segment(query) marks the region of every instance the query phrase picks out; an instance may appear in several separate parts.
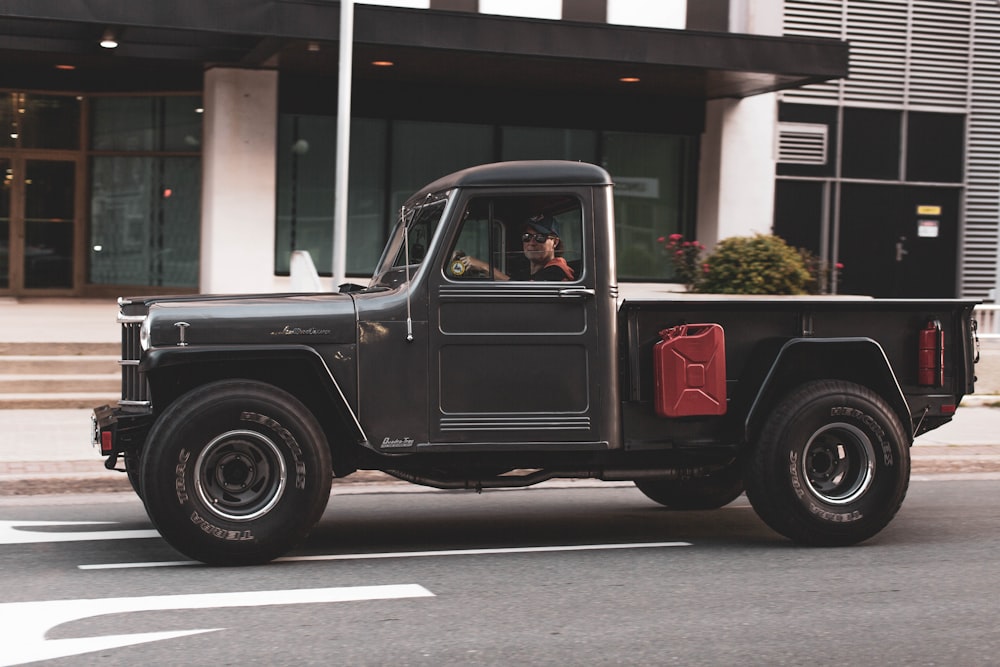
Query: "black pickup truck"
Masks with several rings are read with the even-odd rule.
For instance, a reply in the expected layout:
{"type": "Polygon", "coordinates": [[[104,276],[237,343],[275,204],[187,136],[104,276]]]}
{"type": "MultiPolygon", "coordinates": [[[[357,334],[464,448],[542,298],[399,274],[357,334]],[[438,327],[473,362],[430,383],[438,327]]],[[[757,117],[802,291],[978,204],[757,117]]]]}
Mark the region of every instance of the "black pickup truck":
{"type": "Polygon", "coordinates": [[[554,478],[630,479],[650,499],[675,510],[723,507],[744,491],[760,517],[779,534],[808,545],[849,545],[874,536],[896,515],[908,488],[912,438],[951,420],[963,396],[973,391],[977,344],[972,300],[879,300],[862,297],[727,297],[681,294],[660,286],[618,285],[611,177],[601,168],[580,162],[505,162],[466,169],[435,181],[408,199],[368,286],[342,286],[340,293],[120,298],[122,396],[119,404],[94,410],[94,440],[110,469],[122,464],[156,528],[180,553],[211,564],[266,563],[303,540],[328,504],[332,478],[375,469],[413,483],[444,489],[520,488],[554,478]]]}

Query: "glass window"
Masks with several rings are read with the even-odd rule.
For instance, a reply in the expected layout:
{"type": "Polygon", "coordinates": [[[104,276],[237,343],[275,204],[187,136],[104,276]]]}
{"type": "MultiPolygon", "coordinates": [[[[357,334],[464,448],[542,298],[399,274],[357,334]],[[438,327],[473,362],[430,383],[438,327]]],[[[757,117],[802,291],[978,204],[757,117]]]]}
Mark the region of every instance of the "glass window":
{"type": "Polygon", "coordinates": [[[5,158],[0,158],[0,197],[0,289],[9,289],[10,261],[10,218],[11,192],[13,177],[11,161],[5,158]]]}
{"type": "Polygon", "coordinates": [[[656,239],[680,232],[690,239],[694,228],[694,175],[697,170],[696,137],[618,132],[607,132],[603,134],[604,166],[612,175],[614,182],[618,277],[625,280],[660,280],[673,278],[673,268],[656,239]]]}
{"type": "Polygon", "coordinates": [[[200,151],[202,119],[200,96],[128,96],[124,97],[95,97],[91,103],[91,149],[100,151],[191,152],[200,151]]]}
{"type": "Polygon", "coordinates": [[[965,115],[911,111],[908,115],[906,161],[906,181],[961,183],[963,175],[965,136],[965,115]]]}
{"type": "Polygon", "coordinates": [[[577,281],[583,276],[582,255],[582,208],[578,199],[566,194],[524,197],[478,197],[471,200],[466,208],[461,229],[448,257],[444,271],[449,278],[457,280],[577,281]]]}
{"type": "Polygon", "coordinates": [[[423,263],[446,208],[448,200],[445,194],[403,209],[397,224],[382,256],[380,266],[376,269],[373,284],[377,286],[391,287],[405,282],[410,272],[414,271],[423,263]]]}
{"type": "Polygon", "coordinates": [[[24,197],[25,223],[24,268],[24,286],[28,288],[71,288],[73,284],[73,254],[76,163],[67,161],[28,160],[26,164],[24,197]]]}
{"type": "Polygon", "coordinates": [[[148,286],[197,287],[200,237],[200,159],[195,157],[93,157],[91,164],[92,197],[91,204],[90,282],[96,284],[142,285],[148,286]]]}
{"type": "Polygon", "coordinates": [[[860,178],[894,180],[900,177],[901,124],[902,112],[890,110],[851,108],[845,108],[843,119],[842,176],[846,178],[860,178]]]}
{"type": "MultiPolygon", "coordinates": [[[[693,136],[613,132],[601,134],[596,130],[521,127],[455,123],[354,119],[352,123],[347,271],[352,275],[370,275],[387,237],[387,224],[398,217],[399,208],[412,193],[438,177],[466,167],[500,160],[567,159],[603,164],[615,178],[620,251],[619,277],[626,279],[670,279],[672,268],[655,239],[676,232],[690,234],[694,226],[694,193],[698,138],[693,136]]],[[[334,199],[336,118],[329,116],[282,114],[279,120],[276,273],[288,275],[291,250],[309,250],[321,275],[330,275],[334,199]]],[[[521,255],[520,240],[514,246],[521,255]]]]}
{"type": "Polygon", "coordinates": [[[78,150],[80,146],[80,101],[74,96],[41,95],[15,92],[0,94],[0,147],[15,147],[39,149],[55,149],[78,150]]]}
{"type": "Polygon", "coordinates": [[[392,134],[390,200],[391,210],[396,211],[409,196],[434,179],[461,169],[493,161],[493,127],[486,125],[408,121],[399,121],[392,124],[392,134]]]}
{"type": "Polygon", "coordinates": [[[28,288],[71,288],[73,283],[72,269],[74,225],[70,222],[26,221],[25,229],[24,286],[28,288]]]}
{"type": "Polygon", "coordinates": [[[598,158],[597,151],[598,135],[597,131],[567,129],[545,128],[503,127],[502,133],[501,160],[560,159],[595,163],[598,158]]]}
{"type": "MultiPolygon", "coordinates": [[[[331,276],[336,168],[336,118],[327,116],[293,115],[284,114],[279,118],[277,216],[275,265],[278,276],[289,274],[291,250],[307,250],[321,275],[331,276]]],[[[378,260],[386,238],[385,184],[385,149],[386,121],[356,119],[352,121],[348,209],[348,236],[347,273],[355,275],[369,275],[378,260]]]]}

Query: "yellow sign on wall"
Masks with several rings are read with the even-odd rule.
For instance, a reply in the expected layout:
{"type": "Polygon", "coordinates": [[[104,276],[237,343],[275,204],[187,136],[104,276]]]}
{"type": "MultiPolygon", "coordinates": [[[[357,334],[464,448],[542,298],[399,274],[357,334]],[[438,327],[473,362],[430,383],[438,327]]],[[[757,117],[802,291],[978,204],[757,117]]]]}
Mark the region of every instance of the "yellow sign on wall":
{"type": "Polygon", "coordinates": [[[917,210],[917,215],[941,215],[941,207],[934,205],[918,205],[917,210]]]}

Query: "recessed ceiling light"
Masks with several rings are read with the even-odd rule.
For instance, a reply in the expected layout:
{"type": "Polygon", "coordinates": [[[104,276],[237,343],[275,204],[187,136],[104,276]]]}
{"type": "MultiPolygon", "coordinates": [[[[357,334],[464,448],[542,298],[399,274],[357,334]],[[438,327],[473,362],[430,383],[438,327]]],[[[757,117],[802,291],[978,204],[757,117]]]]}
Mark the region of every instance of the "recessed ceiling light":
{"type": "Polygon", "coordinates": [[[59,70],[63,70],[68,71],[77,69],[75,65],[67,64],[58,64],[54,67],[59,70]]]}
{"type": "Polygon", "coordinates": [[[620,77],[619,81],[625,83],[636,83],[640,81],[640,77],[628,76],[620,77]]]}
{"type": "Polygon", "coordinates": [[[101,39],[100,46],[107,49],[112,49],[117,48],[118,44],[117,37],[114,30],[110,28],[104,29],[101,39]]]}
{"type": "Polygon", "coordinates": [[[378,67],[390,67],[394,66],[395,62],[388,60],[376,60],[371,62],[372,65],[378,67]]]}

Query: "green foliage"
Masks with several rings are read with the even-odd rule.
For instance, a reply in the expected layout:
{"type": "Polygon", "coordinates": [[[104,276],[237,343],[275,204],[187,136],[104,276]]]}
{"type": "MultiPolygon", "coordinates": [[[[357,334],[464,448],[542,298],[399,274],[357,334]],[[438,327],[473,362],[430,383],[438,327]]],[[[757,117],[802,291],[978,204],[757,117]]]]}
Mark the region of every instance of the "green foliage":
{"type": "Polygon", "coordinates": [[[694,289],[694,285],[698,282],[704,269],[700,258],[705,246],[696,240],[686,241],[682,234],[676,233],[668,236],[658,238],[657,242],[662,245],[673,266],[675,277],[685,284],[689,291],[694,289]]]}
{"type": "Polygon", "coordinates": [[[758,234],[750,237],[731,237],[720,241],[713,251],[705,260],[706,269],[693,284],[693,291],[704,293],[777,295],[782,294],[805,294],[814,278],[803,262],[802,254],[778,236],[758,234]]]}

